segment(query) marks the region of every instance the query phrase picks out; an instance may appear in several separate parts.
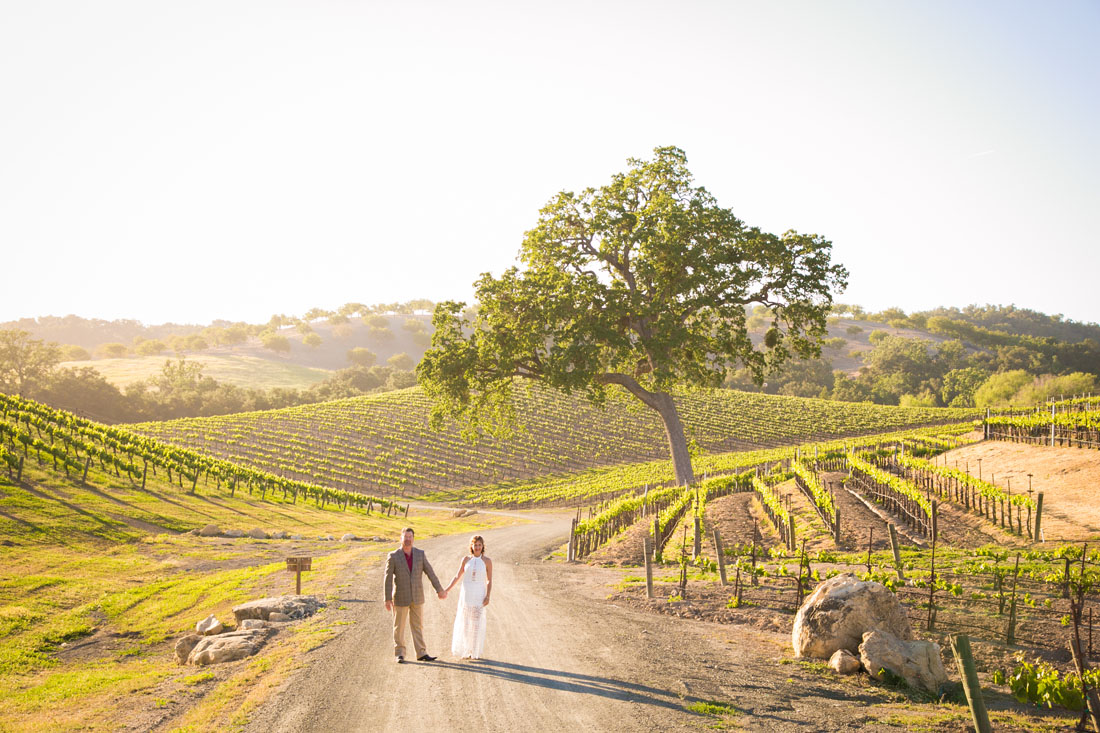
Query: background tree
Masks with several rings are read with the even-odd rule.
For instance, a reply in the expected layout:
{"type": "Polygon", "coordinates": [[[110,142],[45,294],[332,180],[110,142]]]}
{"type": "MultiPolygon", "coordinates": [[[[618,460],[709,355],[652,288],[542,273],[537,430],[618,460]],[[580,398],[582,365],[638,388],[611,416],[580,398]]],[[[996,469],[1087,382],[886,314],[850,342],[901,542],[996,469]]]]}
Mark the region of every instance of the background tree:
{"type": "Polygon", "coordinates": [[[405,352],[394,354],[394,355],[387,359],[387,364],[398,370],[408,371],[412,369],[415,364],[414,359],[405,352]]]}
{"type": "Polygon", "coordinates": [[[686,438],[670,389],[676,384],[719,386],[729,370],[742,363],[760,382],[766,369],[794,354],[818,356],[834,288],[845,287],[847,271],[830,261],[831,243],[818,236],[788,232],[780,237],[745,225],[701,187],[693,187],[683,150],[657,147],[652,161],[630,160],[630,169],[599,189],[560,193],[541,210],[537,225],[524,236],[520,257],[525,269],[510,268],[497,278],[485,273],[475,284],[478,306],[475,318],[463,317],[464,303],[442,302],[434,312],[432,346],[417,367],[419,381],[434,400],[433,419],[437,425],[446,414],[464,419],[470,431],[504,425],[512,418],[510,395],[515,377],[535,380],[566,393],[580,392],[597,404],[605,400],[608,387],[619,385],[659,414],[665,429],[678,483],[694,480],[686,438]],[[766,306],[772,324],[758,348],[746,330],[746,305],[766,306]]]}
{"type": "Polygon", "coordinates": [[[0,392],[25,396],[37,386],[45,381],[60,361],[61,354],[58,345],[31,338],[29,332],[19,329],[0,330],[0,392]]]}
{"type": "Polygon", "coordinates": [[[279,353],[290,353],[291,347],[289,340],[284,336],[270,331],[266,331],[260,335],[261,342],[263,347],[279,353]]]}
{"type": "Polygon", "coordinates": [[[168,350],[168,346],[162,341],[158,339],[143,340],[135,346],[135,353],[140,356],[151,356],[163,353],[168,350]]]}
{"type": "Polygon", "coordinates": [[[317,348],[324,342],[321,336],[315,332],[312,332],[305,335],[302,339],[303,344],[312,348],[317,348]]]}
{"type": "Polygon", "coordinates": [[[125,358],[130,352],[129,347],[122,343],[116,342],[101,344],[97,349],[97,353],[104,358],[125,358]]]}
{"type": "Polygon", "coordinates": [[[346,355],[349,362],[354,365],[367,368],[373,366],[377,360],[377,355],[364,347],[356,347],[349,350],[346,355]]]}

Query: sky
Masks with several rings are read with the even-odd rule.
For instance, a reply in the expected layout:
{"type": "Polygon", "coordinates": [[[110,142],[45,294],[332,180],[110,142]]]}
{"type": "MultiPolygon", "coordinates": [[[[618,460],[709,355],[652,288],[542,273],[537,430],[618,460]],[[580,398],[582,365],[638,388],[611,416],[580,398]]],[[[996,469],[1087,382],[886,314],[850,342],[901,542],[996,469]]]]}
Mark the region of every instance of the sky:
{"type": "Polygon", "coordinates": [[[492,2],[238,1],[0,1],[0,321],[47,315],[185,323],[223,319],[255,322],[353,302],[470,299],[475,278],[514,265],[522,238],[555,192],[601,185],[660,145],[683,148],[696,181],[750,226],[818,234],[832,241],[834,259],[850,269],[849,288],[836,299],[874,310],[896,305],[908,312],[944,305],[1011,304],[1086,322],[1100,321],[1100,2],[865,1],[492,2]]]}

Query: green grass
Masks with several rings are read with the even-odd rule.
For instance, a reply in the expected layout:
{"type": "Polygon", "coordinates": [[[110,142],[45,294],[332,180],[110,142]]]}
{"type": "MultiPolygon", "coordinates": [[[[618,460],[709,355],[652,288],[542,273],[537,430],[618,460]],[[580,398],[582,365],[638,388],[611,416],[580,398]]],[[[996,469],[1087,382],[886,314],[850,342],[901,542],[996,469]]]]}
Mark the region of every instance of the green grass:
{"type": "MultiPolygon", "coordinates": [[[[253,356],[229,356],[202,354],[186,355],[188,361],[204,364],[203,375],[220,382],[241,387],[261,389],[279,388],[304,389],[323,380],[332,375],[330,370],[308,367],[274,359],[265,359],[253,356]]],[[[173,353],[155,356],[73,362],[66,362],[61,366],[93,366],[109,382],[121,388],[134,382],[159,375],[166,360],[177,358],[173,353]]]]}
{"type": "MultiPolygon", "coordinates": [[[[449,512],[417,511],[391,518],[359,510],[318,509],[314,502],[286,503],[270,494],[264,501],[240,489],[234,497],[200,482],[195,494],[152,476],[146,486],[96,469],[90,470],[87,486],[53,471],[49,463],[40,467],[32,457],[25,462],[23,482],[16,484],[0,469],[0,653],[0,730],[75,730],[108,725],[133,711],[118,708],[128,698],[187,671],[176,667],[170,642],[210,613],[232,621],[231,606],[259,597],[283,593],[293,588],[284,560],[292,544],[286,541],[197,537],[180,531],[215,523],[222,528],[285,530],[308,538],[292,545],[314,556],[312,572],[303,577],[303,591],[324,593],[346,579],[349,562],[366,562],[390,548],[388,543],[314,541],[318,534],[396,537],[402,527],[412,523],[423,537],[510,522],[491,515],[476,515],[475,521],[451,518],[449,512]],[[153,533],[150,526],[169,530],[153,533]]],[[[206,679],[200,677],[179,685],[193,685],[206,679]]]]}

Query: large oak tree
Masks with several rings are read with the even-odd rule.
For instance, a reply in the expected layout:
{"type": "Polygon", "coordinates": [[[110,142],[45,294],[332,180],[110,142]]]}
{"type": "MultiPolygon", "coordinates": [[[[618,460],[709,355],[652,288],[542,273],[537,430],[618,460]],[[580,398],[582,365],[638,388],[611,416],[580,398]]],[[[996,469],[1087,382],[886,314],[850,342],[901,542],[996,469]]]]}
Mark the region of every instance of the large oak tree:
{"type": "Polygon", "coordinates": [[[419,381],[434,400],[433,419],[437,426],[445,415],[461,419],[470,430],[494,432],[511,421],[511,390],[518,379],[534,380],[566,393],[581,393],[600,404],[611,386],[618,385],[661,415],[679,484],[692,483],[693,473],[686,438],[671,391],[675,385],[719,386],[730,367],[744,365],[759,383],[768,370],[793,355],[818,356],[833,293],[846,287],[847,270],[831,261],[831,243],[820,236],[788,232],[779,237],[744,224],[702,187],[694,187],[684,152],[676,147],[656,148],[652,160],[629,160],[629,169],[601,187],[557,194],[540,212],[537,225],[526,233],[520,254],[521,268],[511,267],[498,278],[486,273],[475,283],[477,303],[472,310],[455,301],[438,304],[434,314],[432,344],[417,368],[419,381]],[[769,309],[771,325],[762,341],[755,345],[746,328],[746,306],[763,305],[769,309]]]}

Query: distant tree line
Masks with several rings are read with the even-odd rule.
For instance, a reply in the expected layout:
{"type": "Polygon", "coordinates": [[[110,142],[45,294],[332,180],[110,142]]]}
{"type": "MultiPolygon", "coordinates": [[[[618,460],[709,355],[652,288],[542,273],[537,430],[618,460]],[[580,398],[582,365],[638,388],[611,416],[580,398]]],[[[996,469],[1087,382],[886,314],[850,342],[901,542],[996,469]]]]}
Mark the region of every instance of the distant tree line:
{"type": "MultiPolygon", "coordinates": [[[[292,349],[288,333],[299,337],[303,345],[314,349],[323,343],[322,336],[313,330],[317,322],[332,327],[331,333],[338,338],[349,338],[357,322],[368,328],[368,340],[380,344],[388,343],[396,337],[390,327],[392,317],[431,313],[435,303],[426,299],[415,299],[406,302],[377,304],[347,303],[334,310],[311,308],[302,317],[274,314],[266,323],[256,324],[218,320],[207,326],[171,324],[147,326],[138,321],[126,319],[111,321],[81,318],[74,315],[21,320],[0,324],[0,329],[27,331],[40,340],[58,343],[62,361],[80,361],[95,358],[117,358],[196,353],[215,348],[239,346],[255,339],[264,347],[277,353],[287,353],[292,349]]],[[[401,327],[416,346],[425,349],[431,340],[426,321],[411,316],[401,323],[401,327]]]]}
{"type": "MultiPolygon", "coordinates": [[[[767,376],[766,392],[840,400],[916,406],[989,406],[1026,405],[1064,394],[1096,391],[1100,372],[1100,328],[1095,324],[1082,324],[1012,306],[971,306],[965,309],[941,309],[909,315],[897,307],[871,314],[858,306],[834,304],[834,315],[888,324],[892,328],[950,337],[943,341],[902,335],[878,328],[869,334],[871,350],[851,353],[863,362],[856,375],[833,370],[829,355],[847,344],[845,338],[826,338],[822,358],[796,360],[767,376]],[[1081,339],[1072,341],[1060,340],[1060,336],[1081,339]]],[[[728,375],[726,386],[742,389],[756,389],[749,374],[743,370],[728,375]]],[[[848,336],[856,336],[864,330],[856,324],[847,328],[848,336]]]]}
{"type": "Polygon", "coordinates": [[[267,389],[246,388],[219,382],[203,374],[203,364],[185,359],[166,360],[159,375],[132,383],[121,389],[107,381],[97,370],[90,366],[60,367],[62,350],[55,344],[32,338],[26,330],[0,330],[0,392],[28,397],[108,423],[151,421],[288,407],[410,387],[416,384],[412,359],[406,354],[396,354],[384,365],[374,365],[376,357],[366,349],[353,349],[353,365],[306,389],[271,388],[267,389]]]}

